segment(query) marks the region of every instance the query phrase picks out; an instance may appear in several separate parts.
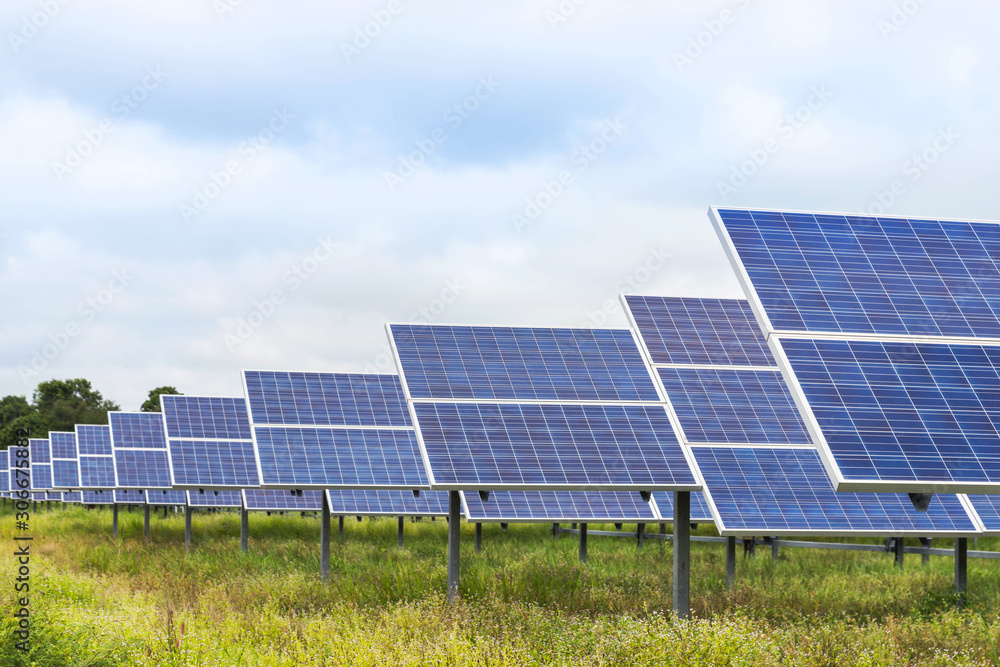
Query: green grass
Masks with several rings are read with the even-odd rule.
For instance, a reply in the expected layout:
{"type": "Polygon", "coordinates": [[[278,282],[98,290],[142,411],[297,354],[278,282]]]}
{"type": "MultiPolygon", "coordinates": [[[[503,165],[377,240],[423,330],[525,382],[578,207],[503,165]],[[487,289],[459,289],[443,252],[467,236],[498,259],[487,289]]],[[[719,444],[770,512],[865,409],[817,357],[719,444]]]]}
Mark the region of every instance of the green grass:
{"type": "MultiPolygon", "coordinates": [[[[461,603],[451,606],[444,600],[446,525],[443,521],[406,522],[406,546],[397,548],[395,519],[347,521],[345,541],[332,540],[330,582],[319,581],[319,524],[313,517],[251,515],[250,554],[239,552],[239,514],[195,514],[193,551],[184,553],[182,515],[153,515],[151,543],[143,542],[141,512],[120,514],[121,540],[110,538],[111,513],[75,507],[33,514],[32,651],[26,655],[14,649],[13,582],[4,590],[0,636],[0,666],[139,665],[170,667],[177,665],[533,665],[995,665],[994,645],[1000,644],[1000,562],[969,560],[969,592],[962,611],[955,606],[952,558],[932,557],[929,567],[921,567],[919,556],[908,555],[905,571],[899,573],[888,554],[786,548],[775,562],[766,549],[753,559],[739,559],[735,590],[724,588],[722,544],[692,544],[691,621],[680,622],[671,616],[671,548],[651,541],[638,551],[634,540],[590,537],[588,565],[577,562],[577,542],[569,535],[553,540],[549,526],[484,526],[484,553],[473,554],[472,526],[463,525],[461,603]]],[[[0,514],[0,539],[12,546],[14,527],[9,507],[0,514]]],[[[1000,551],[1000,539],[982,538],[976,548],[1000,551]]],[[[934,544],[949,548],[950,539],[934,544]]]]}

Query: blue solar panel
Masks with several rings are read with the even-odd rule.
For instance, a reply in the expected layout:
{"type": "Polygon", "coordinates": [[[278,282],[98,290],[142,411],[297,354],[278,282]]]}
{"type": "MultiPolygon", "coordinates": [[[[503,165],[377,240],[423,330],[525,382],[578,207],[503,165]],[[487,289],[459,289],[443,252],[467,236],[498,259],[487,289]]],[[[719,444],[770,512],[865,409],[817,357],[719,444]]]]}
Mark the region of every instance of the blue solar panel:
{"type": "Polygon", "coordinates": [[[109,490],[87,491],[86,490],[82,492],[82,503],[88,505],[95,505],[114,504],[114,491],[109,490]]]}
{"type": "MultiPolygon", "coordinates": [[[[691,523],[715,523],[710,506],[702,492],[691,492],[690,497],[690,515],[689,519],[691,523]]],[[[665,522],[672,522],[674,513],[673,493],[665,492],[656,492],[652,494],[660,514],[665,522]]]]}
{"type": "Polygon", "coordinates": [[[546,404],[536,405],[415,402],[414,407],[435,483],[442,488],[477,488],[487,489],[516,488],[546,490],[558,486],[582,489],[652,490],[665,487],[698,487],[678,442],[666,412],[661,405],[572,405],[546,404]]]}
{"type": "Polygon", "coordinates": [[[202,491],[187,491],[187,505],[194,507],[207,507],[238,508],[242,506],[242,496],[241,491],[225,490],[212,491],[211,489],[202,491]]]}
{"type": "Polygon", "coordinates": [[[854,216],[844,215],[720,209],[711,211],[714,222],[737,267],[748,278],[773,331],[791,331],[896,334],[931,336],[1000,337],[1000,271],[996,259],[1000,257],[1000,227],[997,223],[854,216]]]}
{"type": "Polygon", "coordinates": [[[845,482],[878,480],[884,482],[962,483],[968,491],[984,490],[1000,482],[1000,347],[961,345],[842,341],[785,340],[781,344],[845,482]]]}
{"type": "Polygon", "coordinates": [[[64,460],[54,459],[52,465],[52,483],[53,487],[63,489],[76,489],[80,488],[79,471],[77,460],[64,460]]]}
{"type": "Polygon", "coordinates": [[[629,330],[474,327],[397,324],[388,327],[406,383],[409,398],[501,400],[505,399],[561,401],[587,400],[598,401],[660,401],[659,394],[629,330]]]}
{"type": "Polygon", "coordinates": [[[994,495],[974,494],[968,496],[970,502],[980,521],[985,529],[985,534],[1000,534],[1000,495],[994,495]]]}
{"type": "Polygon", "coordinates": [[[113,492],[114,502],[118,504],[130,504],[134,505],[146,503],[145,492],[142,490],[130,489],[132,490],[122,489],[115,489],[113,492]]]}
{"type": "Polygon", "coordinates": [[[976,534],[978,529],[958,496],[939,494],[934,496],[927,512],[916,511],[906,493],[852,493],[835,491],[816,450],[808,448],[723,447],[694,447],[692,451],[721,520],[720,533],[724,535],[768,534],[788,535],[821,533],[845,535],[869,534],[892,535],[976,534]]]}
{"type": "Polygon", "coordinates": [[[398,377],[393,375],[259,371],[248,370],[243,373],[253,424],[348,426],[381,426],[410,427],[408,412],[398,377]]]}
{"type": "Polygon", "coordinates": [[[158,413],[139,413],[109,412],[108,416],[111,429],[111,437],[114,449],[128,448],[155,449],[167,449],[162,415],[158,413]]]}
{"type": "Polygon", "coordinates": [[[80,481],[80,487],[84,489],[113,489],[116,485],[113,456],[89,456],[81,455],[79,459],[80,481]]]}
{"type": "Polygon", "coordinates": [[[706,365],[720,366],[776,366],[748,302],[740,299],[703,299],[625,295],[626,308],[654,364],[706,365]]]}
{"type": "Polygon", "coordinates": [[[167,437],[171,439],[194,439],[251,440],[250,423],[245,398],[202,397],[170,395],[161,395],[161,400],[167,437]]]}
{"type": "Polygon", "coordinates": [[[187,502],[187,496],[185,491],[175,490],[150,489],[145,491],[146,504],[156,506],[184,506],[187,502]]]}
{"type": "Polygon", "coordinates": [[[777,370],[757,370],[706,368],[661,368],[657,369],[688,443],[703,443],[810,444],[811,439],[784,380],[777,370]]]}
{"type": "Polygon", "coordinates": [[[111,431],[109,426],[105,425],[86,425],[78,424],[75,428],[79,455],[112,456],[112,450],[111,431]]]}
{"type": "Polygon", "coordinates": [[[54,501],[61,502],[64,495],[60,492],[54,492],[50,491],[45,493],[45,499],[48,501],[54,501]]]}
{"type": "Polygon", "coordinates": [[[476,491],[462,492],[463,507],[467,521],[480,523],[551,522],[619,523],[623,522],[656,523],[660,518],[650,503],[642,501],[637,492],[589,491],[492,491],[484,503],[476,491]]]}
{"type": "Polygon", "coordinates": [[[11,491],[8,450],[0,450],[0,492],[5,493],[11,491]]]}
{"type": "Polygon", "coordinates": [[[47,493],[43,492],[32,492],[31,497],[33,501],[45,501],[47,493]]]}
{"type": "Polygon", "coordinates": [[[81,492],[77,491],[78,492],[66,492],[62,493],[62,502],[65,503],[78,504],[82,502],[82,496],[81,492]]]}
{"type": "Polygon", "coordinates": [[[284,490],[258,489],[244,489],[243,493],[244,507],[250,511],[320,511],[322,507],[321,491],[302,491],[300,495],[284,490]]]}
{"type": "Polygon", "coordinates": [[[33,438],[29,440],[29,460],[32,465],[43,463],[51,463],[50,447],[48,439],[39,439],[33,438]]]}
{"type": "Polygon", "coordinates": [[[51,457],[54,459],[70,459],[75,460],[77,456],[76,436],[74,432],[57,432],[53,431],[49,433],[49,439],[51,450],[51,457]]]}
{"type": "Polygon", "coordinates": [[[407,490],[380,490],[370,489],[360,490],[335,489],[326,491],[332,514],[337,515],[366,516],[446,516],[448,512],[448,492],[422,491],[419,497],[414,497],[412,492],[407,490]]]}
{"type": "Polygon", "coordinates": [[[46,490],[52,488],[52,476],[50,446],[48,439],[34,439],[29,439],[30,485],[31,490],[46,490]]]}
{"type": "Polygon", "coordinates": [[[262,470],[262,484],[270,487],[287,488],[331,487],[352,488],[395,488],[418,489],[428,486],[413,430],[327,428],[323,427],[282,427],[272,426],[255,428],[256,442],[262,470]]]}

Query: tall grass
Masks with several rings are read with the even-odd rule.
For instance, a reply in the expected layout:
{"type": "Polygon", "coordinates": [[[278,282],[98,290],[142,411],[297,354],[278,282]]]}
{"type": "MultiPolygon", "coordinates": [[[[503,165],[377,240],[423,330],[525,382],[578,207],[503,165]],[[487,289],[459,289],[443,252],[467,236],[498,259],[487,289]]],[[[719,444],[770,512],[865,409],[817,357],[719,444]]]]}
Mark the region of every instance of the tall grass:
{"type": "MultiPolygon", "coordinates": [[[[927,568],[912,556],[900,573],[887,554],[784,549],[776,562],[766,555],[739,561],[737,587],[725,590],[722,545],[693,543],[691,585],[693,620],[679,623],[671,614],[671,546],[650,542],[640,551],[633,540],[592,537],[586,566],[577,561],[577,542],[566,535],[554,540],[548,526],[484,526],[484,553],[474,555],[471,526],[463,526],[461,603],[445,603],[445,522],[406,522],[406,545],[397,548],[395,520],[347,520],[345,541],[332,541],[330,582],[319,581],[319,525],[313,517],[251,515],[250,554],[240,553],[238,514],[196,514],[193,550],[184,553],[182,515],[154,516],[150,543],[142,539],[142,513],[121,513],[119,541],[110,538],[110,512],[75,507],[32,516],[35,556],[32,584],[33,642],[28,656],[15,651],[9,612],[0,621],[0,665],[124,665],[549,664],[836,665],[981,665],[992,661],[991,639],[1000,630],[1000,564],[969,559],[969,593],[961,610],[955,606],[952,558],[933,557],[927,568]]],[[[12,517],[0,512],[0,540],[13,538],[12,517]]],[[[982,538],[977,548],[1000,549],[1000,540],[982,538]]],[[[9,609],[14,599],[12,584],[2,598],[9,609]]]]}

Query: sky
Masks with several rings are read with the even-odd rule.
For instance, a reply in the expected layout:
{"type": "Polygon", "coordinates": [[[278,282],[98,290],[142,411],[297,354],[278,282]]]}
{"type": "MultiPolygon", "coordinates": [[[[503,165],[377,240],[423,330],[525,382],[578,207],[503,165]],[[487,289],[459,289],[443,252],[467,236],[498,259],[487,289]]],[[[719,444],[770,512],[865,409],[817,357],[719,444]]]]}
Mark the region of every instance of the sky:
{"type": "Polygon", "coordinates": [[[743,296],[705,212],[712,205],[1000,220],[997,206],[1000,6],[990,2],[741,0],[717,2],[640,2],[585,0],[450,2],[391,0],[339,3],[299,0],[4,0],[0,13],[0,395],[28,395],[41,380],[83,377],[126,410],[136,410],[151,388],[171,384],[185,394],[241,396],[241,369],[395,372],[385,333],[386,321],[553,326],[626,326],[618,301],[620,293],[707,297],[743,296]]]}

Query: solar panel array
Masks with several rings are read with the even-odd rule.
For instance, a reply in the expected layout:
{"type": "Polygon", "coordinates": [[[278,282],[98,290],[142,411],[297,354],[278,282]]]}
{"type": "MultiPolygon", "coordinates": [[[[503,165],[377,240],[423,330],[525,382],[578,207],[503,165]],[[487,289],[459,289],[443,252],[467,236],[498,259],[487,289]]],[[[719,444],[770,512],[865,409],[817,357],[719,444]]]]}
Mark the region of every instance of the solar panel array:
{"type": "Polygon", "coordinates": [[[402,419],[407,413],[396,377],[353,374],[248,371],[244,375],[255,449],[260,467],[261,487],[299,489],[427,489],[428,484],[412,428],[402,419]]]}
{"type": "Polygon", "coordinates": [[[115,489],[113,492],[114,503],[119,504],[142,505],[146,504],[145,491],[136,489],[115,489]]]}
{"type": "Polygon", "coordinates": [[[246,489],[242,491],[244,507],[250,511],[320,511],[322,507],[322,496],[320,491],[302,491],[300,495],[288,490],[260,489],[246,489]]]}
{"type": "Polygon", "coordinates": [[[182,489],[237,489],[257,487],[260,483],[245,398],[233,398],[160,395],[174,487],[182,489]]]}
{"type": "Polygon", "coordinates": [[[50,443],[48,439],[29,438],[30,488],[36,491],[44,491],[52,488],[52,477],[50,443]]]}
{"type": "Polygon", "coordinates": [[[7,494],[13,489],[11,482],[10,463],[8,454],[8,450],[0,450],[0,492],[7,494]]]}
{"type": "Polygon", "coordinates": [[[114,458],[117,489],[168,489],[172,487],[170,468],[163,418],[160,413],[144,413],[108,412],[114,458]]]}
{"type": "Polygon", "coordinates": [[[187,491],[186,496],[186,504],[192,507],[207,508],[240,508],[242,505],[242,498],[241,491],[226,490],[214,491],[187,491]]]}
{"type": "Polygon", "coordinates": [[[699,484],[679,443],[651,374],[629,330],[558,329],[395,324],[386,326],[419,434],[419,442],[433,488],[477,490],[697,490],[699,484]]]}
{"type": "Polygon", "coordinates": [[[112,446],[110,425],[87,425],[79,424],[75,426],[78,454],[80,486],[83,490],[91,489],[111,490],[116,486],[113,450],[112,446]]]}
{"type": "Polygon", "coordinates": [[[80,488],[79,469],[79,462],[77,456],[77,445],[75,432],[63,432],[49,431],[52,465],[52,482],[53,488],[70,490],[80,488]]]}
{"type": "Polygon", "coordinates": [[[548,523],[571,522],[600,523],[657,523],[661,517],[652,503],[642,501],[637,492],[589,491],[494,491],[490,493],[488,501],[484,502],[476,491],[462,491],[461,495],[463,508],[467,521],[481,523],[508,523],[525,522],[548,523]]]}
{"type": "Polygon", "coordinates": [[[363,490],[333,489],[327,491],[331,513],[335,515],[366,516],[446,516],[448,512],[448,503],[447,492],[422,491],[416,498],[411,491],[401,490],[363,490]]]}
{"type": "Polygon", "coordinates": [[[1000,535],[1000,496],[996,495],[974,494],[967,497],[984,530],[984,534],[989,535],[1000,535]]]}
{"type": "Polygon", "coordinates": [[[62,502],[69,504],[78,504],[82,503],[82,493],[78,491],[74,492],[62,492],[62,502]]]}
{"type": "Polygon", "coordinates": [[[149,489],[144,492],[146,504],[154,506],[183,506],[187,504],[187,492],[180,490],[158,489],[149,489]]]}
{"type": "Polygon", "coordinates": [[[1000,390],[1000,264],[1000,225],[994,223],[727,209],[712,209],[711,218],[778,359],[837,490],[888,490],[918,492],[995,492],[1000,488],[999,407],[992,397],[1000,390]]]}
{"type": "Polygon", "coordinates": [[[82,503],[89,505],[101,505],[114,504],[114,491],[110,490],[84,490],[82,493],[82,503]]]}

